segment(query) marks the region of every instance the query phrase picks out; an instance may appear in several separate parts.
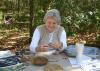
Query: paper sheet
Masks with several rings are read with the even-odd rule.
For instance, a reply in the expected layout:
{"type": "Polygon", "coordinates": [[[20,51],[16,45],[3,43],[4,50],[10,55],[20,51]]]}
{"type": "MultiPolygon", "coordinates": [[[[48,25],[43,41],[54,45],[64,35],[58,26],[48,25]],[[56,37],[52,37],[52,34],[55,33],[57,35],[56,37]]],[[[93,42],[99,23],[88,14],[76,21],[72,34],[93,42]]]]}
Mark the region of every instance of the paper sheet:
{"type": "Polygon", "coordinates": [[[81,66],[77,64],[77,60],[74,58],[69,58],[70,64],[71,62],[72,67],[79,67],[81,66]]]}
{"type": "Polygon", "coordinates": [[[71,62],[72,67],[78,67],[82,68],[83,71],[100,71],[100,60],[94,59],[96,60],[93,60],[90,58],[86,56],[84,56],[82,62],[78,63],[76,59],[77,58],[69,58],[70,64],[71,62]],[[85,58],[85,59],[84,60],[84,58],[85,58]]]}
{"type": "Polygon", "coordinates": [[[85,71],[100,71],[100,60],[99,60],[95,59],[97,60],[87,61],[80,64],[81,66],[84,70],[85,71]]]}
{"type": "Polygon", "coordinates": [[[14,56],[14,54],[11,54],[13,53],[9,50],[5,50],[7,51],[0,51],[0,58],[4,58],[12,56],[14,56]]]}
{"type": "Polygon", "coordinates": [[[37,56],[40,56],[51,55],[57,51],[55,50],[50,50],[52,51],[44,52],[39,52],[35,55],[37,56]]]}

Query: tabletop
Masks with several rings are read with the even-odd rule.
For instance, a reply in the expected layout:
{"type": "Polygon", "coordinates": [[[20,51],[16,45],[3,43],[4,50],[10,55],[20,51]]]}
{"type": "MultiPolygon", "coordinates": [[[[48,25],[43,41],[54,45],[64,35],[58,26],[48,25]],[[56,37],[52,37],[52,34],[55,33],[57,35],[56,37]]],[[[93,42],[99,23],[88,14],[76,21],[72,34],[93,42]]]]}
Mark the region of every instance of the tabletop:
{"type": "MultiPolygon", "coordinates": [[[[64,71],[84,71],[80,68],[76,67],[72,67],[70,63],[70,61],[69,61],[67,56],[63,54],[57,54],[59,55],[55,55],[45,56],[47,57],[49,62],[47,63],[50,64],[57,64],[61,66],[62,68],[63,66],[64,71]]],[[[37,71],[44,71],[44,67],[46,66],[35,66],[31,64],[29,66],[25,67],[26,68],[19,71],[30,71],[28,70],[32,71],[34,70],[37,71]]]]}
{"type": "MultiPolygon", "coordinates": [[[[50,64],[57,64],[61,66],[62,68],[63,66],[64,71],[82,71],[84,70],[80,67],[72,67],[72,66],[67,55],[63,53],[55,55],[45,56],[47,57],[49,62],[47,63],[50,64]]],[[[29,65],[25,67],[26,68],[19,70],[22,71],[34,71],[32,70],[39,71],[44,71],[44,67],[46,66],[35,66],[31,64],[29,64],[29,65]]],[[[98,57],[100,60],[100,54],[99,52],[99,57],[98,57]]],[[[34,55],[30,55],[33,56],[34,58],[34,55]]]]}

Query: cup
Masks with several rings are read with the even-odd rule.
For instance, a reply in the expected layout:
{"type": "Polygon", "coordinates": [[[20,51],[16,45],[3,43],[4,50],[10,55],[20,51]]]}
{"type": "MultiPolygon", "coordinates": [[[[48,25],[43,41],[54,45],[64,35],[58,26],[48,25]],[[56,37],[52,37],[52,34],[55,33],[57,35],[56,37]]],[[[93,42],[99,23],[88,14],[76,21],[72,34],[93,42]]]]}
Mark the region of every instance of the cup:
{"type": "Polygon", "coordinates": [[[76,43],[76,58],[79,63],[82,62],[83,52],[84,48],[84,44],[82,43],[76,43]]]}

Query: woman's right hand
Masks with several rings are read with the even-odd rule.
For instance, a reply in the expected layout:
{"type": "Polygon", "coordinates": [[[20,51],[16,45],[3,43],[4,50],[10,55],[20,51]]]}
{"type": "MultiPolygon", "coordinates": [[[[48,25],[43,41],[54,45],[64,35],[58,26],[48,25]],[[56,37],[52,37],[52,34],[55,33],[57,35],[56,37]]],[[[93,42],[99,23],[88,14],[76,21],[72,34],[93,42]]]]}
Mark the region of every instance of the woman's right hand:
{"type": "Polygon", "coordinates": [[[48,46],[44,45],[45,44],[40,44],[39,47],[36,48],[36,51],[39,52],[44,52],[48,51],[48,46]]]}

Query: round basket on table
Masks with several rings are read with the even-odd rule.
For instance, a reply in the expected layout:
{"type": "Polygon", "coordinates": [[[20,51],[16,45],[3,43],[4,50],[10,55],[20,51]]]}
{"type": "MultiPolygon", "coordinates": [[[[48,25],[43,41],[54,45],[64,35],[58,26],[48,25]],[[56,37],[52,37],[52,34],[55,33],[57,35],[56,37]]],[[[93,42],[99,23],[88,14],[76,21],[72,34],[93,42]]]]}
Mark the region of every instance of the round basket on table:
{"type": "Polygon", "coordinates": [[[48,63],[48,59],[42,56],[35,56],[37,57],[33,57],[32,62],[33,65],[42,66],[42,65],[46,65],[48,63]]]}

